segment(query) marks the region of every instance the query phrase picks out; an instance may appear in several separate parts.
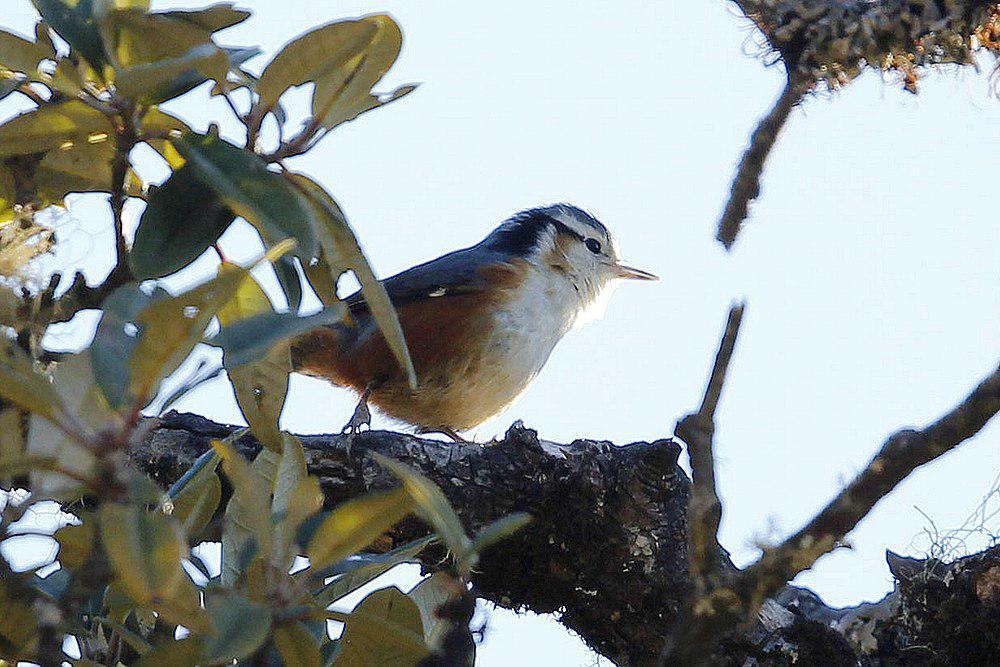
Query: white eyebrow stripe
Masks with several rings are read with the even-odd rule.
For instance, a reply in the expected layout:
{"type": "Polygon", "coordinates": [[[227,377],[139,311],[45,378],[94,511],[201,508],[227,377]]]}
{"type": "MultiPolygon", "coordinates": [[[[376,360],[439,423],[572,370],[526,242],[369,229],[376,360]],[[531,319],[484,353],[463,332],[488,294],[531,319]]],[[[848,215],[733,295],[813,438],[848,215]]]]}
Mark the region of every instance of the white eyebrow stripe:
{"type": "Polygon", "coordinates": [[[429,297],[438,297],[443,296],[447,293],[447,289],[443,287],[439,287],[428,294],[429,297]]]}

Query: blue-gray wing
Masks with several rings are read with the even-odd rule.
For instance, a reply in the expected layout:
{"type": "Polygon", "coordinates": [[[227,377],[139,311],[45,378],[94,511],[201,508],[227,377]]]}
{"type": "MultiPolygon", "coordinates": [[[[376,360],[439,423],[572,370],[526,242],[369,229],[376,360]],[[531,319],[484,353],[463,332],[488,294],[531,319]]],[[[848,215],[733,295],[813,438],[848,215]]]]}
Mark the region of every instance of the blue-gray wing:
{"type": "MultiPolygon", "coordinates": [[[[424,298],[446,298],[450,296],[480,292],[486,287],[486,281],[480,271],[481,267],[494,263],[501,263],[510,260],[508,254],[493,251],[480,245],[453,252],[406,270],[382,281],[391,300],[396,307],[424,298]]],[[[363,326],[370,313],[367,302],[360,291],[346,298],[345,302],[359,327],[363,326]]]]}

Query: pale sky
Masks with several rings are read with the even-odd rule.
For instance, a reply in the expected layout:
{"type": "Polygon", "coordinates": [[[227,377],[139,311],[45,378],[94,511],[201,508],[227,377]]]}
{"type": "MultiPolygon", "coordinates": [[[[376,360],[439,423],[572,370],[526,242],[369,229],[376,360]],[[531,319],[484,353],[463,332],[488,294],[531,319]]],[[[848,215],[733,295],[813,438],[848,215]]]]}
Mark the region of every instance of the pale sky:
{"type": "MultiPolygon", "coordinates": [[[[615,233],[629,263],[662,275],[660,283],[625,284],[616,292],[604,318],[566,336],[533,387],[505,414],[476,433],[487,440],[519,418],[547,439],[604,438],[620,444],[668,436],[676,419],[697,406],[730,301],[747,298],[747,317],[717,419],[718,481],[725,506],[721,540],[740,565],[756,556],[755,542],[779,539],[802,525],[860,469],[892,431],[936,419],[995,367],[1000,349],[1000,230],[996,218],[996,156],[1000,147],[1000,101],[991,94],[990,61],[981,70],[943,70],[926,77],[916,98],[871,72],[842,92],[811,97],[795,114],[773,153],[751,222],[729,255],[714,240],[715,222],[747,136],[778,93],[783,74],[761,64],[749,25],[725,1],[691,3],[587,1],[477,3],[453,2],[248,0],[256,17],[220,36],[225,44],[258,44],[270,55],[287,39],[325,21],[388,10],[404,28],[404,50],[383,87],[422,82],[410,97],[340,128],[293,166],[318,178],[342,203],[378,272],[384,276],[478,240],[512,212],[538,204],[568,201],[589,209],[615,233]]],[[[920,556],[929,545],[920,535],[932,520],[940,531],[959,527],[996,485],[1000,464],[1000,425],[994,423],[962,448],[914,474],[849,537],[853,548],[830,555],[798,579],[836,606],[880,598],[891,586],[884,549],[920,556]]],[[[489,639],[480,650],[479,665],[593,665],[594,656],[550,619],[520,618],[499,610],[489,614],[489,639]]],[[[285,428],[310,434],[338,430],[353,410],[353,396],[317,381],[296,379],[284,416],[285,428]]],[[[78,196],[62,224],[75,241],[59,258],[97,272],[111,256],[102,199],[78,196]]],[[[224,381],[199,390],[183,406],[225,422],[240,417],[224,381]]],[[[171,108],[200,129],[229,112],[200,89],[171,108]]],[[[4,26],[28,33],[35,17],[27,0],[5,6],[4,26]]],[[[255,252],[235,233],[224,240],[235,258],[255,252]]],[[[292,108],[301,115],[306,97],[298,94],[292,108]]],[[[971,535],[967,547],[978,550],[984,538],[971,535]]],[[[195,4],[161,1],[158,9],[195,4]]],[[[996,516],[987,527],[1000,534],[996,516]]]]}

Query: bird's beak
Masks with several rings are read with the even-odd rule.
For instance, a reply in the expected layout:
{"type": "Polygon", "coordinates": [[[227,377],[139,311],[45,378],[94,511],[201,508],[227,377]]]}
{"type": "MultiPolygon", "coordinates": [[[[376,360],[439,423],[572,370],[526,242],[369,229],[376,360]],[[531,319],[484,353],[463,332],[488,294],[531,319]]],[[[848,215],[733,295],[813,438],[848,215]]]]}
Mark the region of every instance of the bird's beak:
{"type": "Polygon", "coordinates": [[[618,277],[623,279],[644,280],[650,281],[660,279],[655,275],[645,271],[620,264],[615,264],[615,269],[618,277]]]}

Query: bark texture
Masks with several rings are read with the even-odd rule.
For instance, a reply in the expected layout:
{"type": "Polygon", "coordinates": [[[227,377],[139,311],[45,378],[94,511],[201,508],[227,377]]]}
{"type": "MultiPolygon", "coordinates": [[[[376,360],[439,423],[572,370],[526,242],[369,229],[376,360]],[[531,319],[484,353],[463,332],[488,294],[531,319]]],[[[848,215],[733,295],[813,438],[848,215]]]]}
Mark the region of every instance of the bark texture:
{"type": "MultiPolygon", "coordinates": [[[[504,607],[556,614],[592,648],[620,665],[654,665],[690,591],[687,560],[687,518],[690,481],[676,461],[681,448],[671,440],[616,446],[606,442],[579,440],[565,446],[540,440],[535,432],[516,423],[501,441],[481,445],[445,443],[392,432],[365,432],[349,443],[346,436],[303,436],[311,473],[320,477],[328,505],[332,506],[368,490],[390,488],[397,482],[366,454],[375,451],[416,466],[441,487],[471,532],[514,511],[527,511],[536,518],[528,528],[486,553],[473,579],[476,595],[504,607]]],[[[894,566],[898,590],[881,602],[852,609],[831,609],[809,591],[790,586],[766,604],[755,627],[725,638],[711,660],[726,665],[760,664],[887,665],[944,664],[937,657],[960,656],[965,664],[998,664],[976,660],[999,655],[1000,641],[996,628],[1000,612],[1000,552],[999,548],[950,565],[905,559],[907,567],[894,566]],[[967,622],[970,628],[960,643],[957,634],[967,622]]],[[[165,486],[176,480],[215,438],[228,436],[234,429],[195,415],[169,413],[133,453],[133,461],[165,486]]],[[[423,525],[410,520],[376,542],[376,550],[385,550],[425,534],[423,525]]],[[[249,435],[236,442],[240,451],[251,458],[260,447],[249,435]]],[[[735,570],[724,551],[715,544],[723,568],[735,570]]],[[[427,568],[437,565],[441,553],[424,554],[427,568]]]]}

